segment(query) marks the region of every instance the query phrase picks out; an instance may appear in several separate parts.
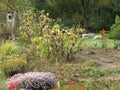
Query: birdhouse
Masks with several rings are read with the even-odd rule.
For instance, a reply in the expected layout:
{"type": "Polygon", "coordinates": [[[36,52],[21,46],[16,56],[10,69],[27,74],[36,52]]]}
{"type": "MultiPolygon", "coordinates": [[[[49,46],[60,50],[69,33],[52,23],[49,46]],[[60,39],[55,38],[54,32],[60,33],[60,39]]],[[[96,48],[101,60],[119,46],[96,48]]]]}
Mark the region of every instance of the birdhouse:
{"type": "Polygon", "coordinates": [[[8,17],[6,17],[7,19],[7,25],[8,29],[13,30],[15,28],[15,24],[16,16],[15,12],[8,12],[6,16],[8,17]]]}

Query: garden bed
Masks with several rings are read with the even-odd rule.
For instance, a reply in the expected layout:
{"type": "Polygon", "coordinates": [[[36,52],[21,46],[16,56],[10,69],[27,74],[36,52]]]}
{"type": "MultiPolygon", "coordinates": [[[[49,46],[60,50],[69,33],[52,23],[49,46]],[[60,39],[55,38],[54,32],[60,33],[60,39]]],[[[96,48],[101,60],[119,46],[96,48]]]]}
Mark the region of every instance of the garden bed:
{"type": "MultiPolygon", "coordinates": [[[[118,83],[120,80],[120,55],[119,57],[120,52],[119,50],[109,49],[86,49],[88,50],[83,49],[78,53],[73,61],[64,63],[51,64],[41,65],[38,64],[39,61],[36,60],[36,63],[34,60],[34,65],[39,65],[33,69],[35,70],[33,71],[49,71],[53,72],[56,76],[59,82],[60,82],[61,90],[65,90],[62,88],[65,88],[68,82],[73,81],[71,82],[76,82],[78,85],[83,86],[88,90],[95,90],[93,89],[99,90],[103,90],[103,88],[107,88],[104,90],[118,90],[118,88],[120,88],[118,83]],[[104,85],[102,84],[106,84],[106,86],[104,85]],[[96,82],[97,84],[97,85],[95,84],[96,82]]],[[[0,77],[2,81],[0,83],[3,85],[0,85],[0,89],[5,90],[6,90],[5,79],[5,78],[1,71],[1,75],[0,77]]],[[[31,62],[33,62],[32,60],[31,62]]]]}

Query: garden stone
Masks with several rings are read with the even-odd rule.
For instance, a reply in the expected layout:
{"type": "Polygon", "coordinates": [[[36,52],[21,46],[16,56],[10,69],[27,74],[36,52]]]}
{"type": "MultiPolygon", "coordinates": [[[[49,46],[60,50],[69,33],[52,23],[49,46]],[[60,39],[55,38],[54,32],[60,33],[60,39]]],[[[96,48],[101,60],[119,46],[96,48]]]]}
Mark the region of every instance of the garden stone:
{"type": "Polygon", "coordinates": [[[91,38],[95,36],[95,34],[93,33],[88,33],[86,34],[82,34],[82,38],[91,38]]]}

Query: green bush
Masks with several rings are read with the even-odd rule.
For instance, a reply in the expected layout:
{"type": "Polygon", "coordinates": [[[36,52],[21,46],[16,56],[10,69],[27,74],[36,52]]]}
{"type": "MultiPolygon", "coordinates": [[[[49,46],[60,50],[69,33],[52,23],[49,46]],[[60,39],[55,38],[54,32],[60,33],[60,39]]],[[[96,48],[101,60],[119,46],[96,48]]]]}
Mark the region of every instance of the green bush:
{"type": "Polygon", "coordinates": [[[16,55],[12,55],[3,63],[2,68],[2,69],[6,77],[13,76],[15,74],[24,72],[26,70],[27,62],[26,58],[23,54],[22,56],[16,55]]]}
{"type": "Polygon", "coordinates": [[[3,59],[7,57],[9,55],[17,53],[21,51],[21,47],[19,46],[17,42],[11,41],[7,41],[2,43],[1,42],[0,51],[0,58],[3,59]]]}
{"type": "Polygon", "coordinates": [[[20,33],[20,41],[23,42],[27,43],[29,45],[31,56],[43,58],[46,58],[47,61],[49,59],[50,62],[60,62],[73,60],[74,58],[75,53],[78,51],[78,48],[76,44],[78,37],[74,32],[74,30],[73,28],[67,29],[68,30],[62,28],[58,21],[52,19],[48,17],[49,15],[47,12],[46,15],[44,10],[43,10],[38,13],[40,15],[37,17],[38,21],[36,23],[36,19],[33,18],[37,15],[33,15],[36,13],[33,13],[30,9],[28,12],[24,13],[22,17],[21,18],[22,23],[19,29],[20,33]]]}
{"type": "Polygon", "coordinates": [[[118,41],[116,42],[114,42],[114,49],[120,49],[120,42],[118,41]]]}
{"type": "Polygon", "coordinates": [[[110,30],[110,38],[119,40],[120,38],[120,17],[117,15],[116,14],[115,20],[115,24],[113,24],[110,28],[111,32],[110,30]]]}

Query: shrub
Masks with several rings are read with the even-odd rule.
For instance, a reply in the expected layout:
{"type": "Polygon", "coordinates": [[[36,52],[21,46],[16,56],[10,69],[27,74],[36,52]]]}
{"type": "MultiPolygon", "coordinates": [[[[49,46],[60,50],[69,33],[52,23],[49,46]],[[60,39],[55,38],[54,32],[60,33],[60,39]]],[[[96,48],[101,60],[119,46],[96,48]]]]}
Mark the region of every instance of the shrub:
{"type": "Polygon", "coordinates": [[[26,58],[25,60],[24,56],[12,55],[3,63],[2,68],[2,69],[6,77],[12,76],[17,73],[21,73],[24,72],[27,64],[26,58]]]}
{"type": "Polygon", "coordinates": [[[114,41],[114,49],[120,49],[120,41],[116,41],[115,43],[114,41]]]}
{"type": "Polygon", "coordinates": [[[115,23],[110,27],[111,32],[110,30],[110,38],[119,40],[120,38],[120,17],[116,15],[115,19],[115,23]]]}
{"type": "Polygon", "coordinates": [[[30,52],[33,55],[31,56],[35,56],[43,58],[49,59],[49,61],[54,62],[62,62],[63,60],[65,61],[69,61],[73,59],[75,54],[78,50],[78,48],[76,44],[77,40],[78,40],[77,35],[73,32],[76,31],[72,28],[68,30],[61,29],[61,25],[58,24],[57,20],[54,20],[48,17],[50,15],[47,13],[45,14],[44,10],[40,11],[38,18],[33,12],[29,10],[29,11],[23,14],[23,17],[21,17],[21,25],[19,29],[21,37],[20,35],[20,37],[21,41],[26,43],[29,44],[30,52]],[[36,17],[37,19],[37,22],[35,18],[32,17],[36,17]]]}
{"type": "Polygon", "coordinates": [[[46,15],[44,10],[38,12],[38,16],[37,14],[32,11],[34,10],[29,10],[21,15],[20,16],[21,24],[20,22],[21,26],[20,25],[19,29],[20,40],[22,40],[23,43],[23,41],[27,43],[32,43],[30,42],[32,38],[40,36],[44,36],[43,35],[48,33],[52,24],[53,22],[54,24],[53,20],[48,17],[49,16],[48,12],[46,15]]]}
{"type": "Polygon", "coordinates": [[[19,43],[11,41],[8,41],[1,43],[0,50],[0,58],[3,59],[8,55],[14,54],[20,52],[21,48],[18,44],[19,43]]]}
{"type": "MultiPolygon", "coordinates": [[[[37,37],[32,39],[32,43],[33,43],[36,50],[37,57],[38,56],[43,58],[49,57],[50,60],[58,62],[61,62],[61,60],[68,61],[72,60],[73,59],[75,54],[78,50],[78,46],[76,44],[78,39],[76,35],[71,31],[63,30],[61,32],[60,28],[57,28],[56,30],[56,28],[50,32],[50,34],[46,37],[47,36],[43,37],[37,37]]],[[[57,26],[59,26],[58,24],[57,26]]]]}

